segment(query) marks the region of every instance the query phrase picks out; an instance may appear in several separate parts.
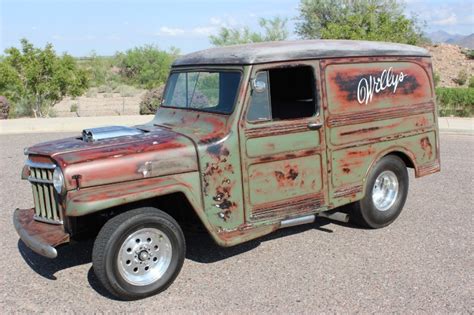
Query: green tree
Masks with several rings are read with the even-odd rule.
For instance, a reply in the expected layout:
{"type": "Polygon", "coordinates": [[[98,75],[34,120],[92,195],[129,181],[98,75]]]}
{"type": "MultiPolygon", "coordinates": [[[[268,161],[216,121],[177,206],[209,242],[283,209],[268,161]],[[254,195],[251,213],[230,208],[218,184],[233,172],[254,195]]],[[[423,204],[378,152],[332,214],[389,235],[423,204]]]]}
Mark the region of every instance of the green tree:
{"type": "Polygon", "coordinates": [[[417,45],[426,41],[422,31],[422,27],[415,16],[409,17],[404,14],[404,6],[402,2],[397,0],[301,0],[299,9],[300,13],[297,19],[296,32],[300,37],[307,39],[313,39],[317,38],[328,39],[353,39],[362,40],[385,41],[417,45]]]}
{"type": "Polygon", "coordinates": [[[125,52],[125,53],[116,53],[117,65],[120,69],[120,73],[125,80],[134,85],[150,89],[162,85],[167,78],[172,63],[179,54],[179,49],[173,48],[169,51],[164,51],[153,45],[147,45],[142,47],[136,47],[125,52]]]}
{"type": "Polygon", "coordinates": [[[78,68],[75,59],[69,55],[65,54],[61,56],[57,56],[51,44],[47,44],[44,49],[36,48],[25,39],[21,39],[21,49],[12,47],[5,50],[5,55],[0,62],[0,94],[5,95],[14,105],[21,106],[23,113],[29,115],[33,114],[36,117],[46,117],[50,115],[51,108],[66,96],[79,96],[84,92],[88,85],[88,79],[86,71],[78,68]]]}
{"type": "Polygon", "coordinates": [[[211,35],[209,38],[211,43],[215,46],[226,46],[230,45],[251,43],[269,41],[276,41],[288,39],[287,20],[289,19],[277,17],[270,19],[261,18],[259,21],[259,26],[263,29],[263,33],[251,31],[249,27],[245,27],[241,29],[233,28],[221,27],[217,35],[211,35]]]}

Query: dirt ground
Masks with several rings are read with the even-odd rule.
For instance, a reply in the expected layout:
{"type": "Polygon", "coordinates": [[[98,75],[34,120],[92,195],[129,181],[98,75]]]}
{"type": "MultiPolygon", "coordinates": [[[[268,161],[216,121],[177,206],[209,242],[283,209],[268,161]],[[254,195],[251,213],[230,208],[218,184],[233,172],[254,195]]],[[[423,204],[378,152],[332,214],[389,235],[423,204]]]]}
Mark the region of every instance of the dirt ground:
{"type": "Polygon", "coordinates": [[[473,223],[474,137],[442,134],[441,138],[442,172],[418,179],[411,176],[408,200],[399,218],[391,225],[383,229],[369,230],[320,219],[315,223],[280,230],[265,237],[230,248],[219,248],[206,233],[190,232],[186,234],[187,250],[186,259],[181,273],[171,287],[162,294],[138,301],[126,302],[114,300],[100,285],[91,266],[92,240],[60,248],[58,259],[51,260],[34,254],[20,241],[12,225],[12,212],[17,207],[30,207],[32,203],[31,186],[19,176],[24,161],[23,148],[38,142],[74,135],[61,133],[45,134],[36,133],[0,136],[0,162],[3,170],[0,180],[0,220],[1,238],[0,313],[61,313],[84,314],[98,313],[171,314],[281,314],[350,313],[447,314],[451,313],[472,314],[474,310],[474,280],[473,223]]]}
{"type": "Polygon", "coordinates": [[[432,56],[434,72],[440,76],[439,87],[458,87],[458,84],[453,80],[458,77],[458,76],[461,71],[466,71],[468,78],[474,75],[474,60],[468,59],[464,53],[462,48],[458,46],[446,44],[441,44],[428,47],[427,48],[432,56]]]}

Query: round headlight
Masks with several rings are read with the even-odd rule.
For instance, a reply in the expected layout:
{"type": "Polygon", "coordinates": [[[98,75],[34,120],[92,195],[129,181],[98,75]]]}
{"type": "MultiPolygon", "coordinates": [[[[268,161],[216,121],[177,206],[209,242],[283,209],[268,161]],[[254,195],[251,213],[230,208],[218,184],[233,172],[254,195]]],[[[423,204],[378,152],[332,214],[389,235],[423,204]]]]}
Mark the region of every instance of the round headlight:
{"type": "Polygon", "coordinates": [[[58,194],[61,194],[63,190],[64,186],[64,177],[62,172],[60,168],[58,167],[56,167],[53,173],[53,183],[54,187],[58,194]]]}

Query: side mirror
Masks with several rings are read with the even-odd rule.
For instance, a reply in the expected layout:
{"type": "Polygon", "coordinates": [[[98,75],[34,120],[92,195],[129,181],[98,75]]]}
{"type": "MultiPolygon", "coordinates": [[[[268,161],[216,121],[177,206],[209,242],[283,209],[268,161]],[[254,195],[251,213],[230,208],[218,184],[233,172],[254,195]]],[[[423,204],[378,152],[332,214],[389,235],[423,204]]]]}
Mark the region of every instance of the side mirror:
{"type": "Polygon", "coordinates": [[[262,93],[263,92],[267,89],[267,85],[265,81],[260,80],[257,78],[256,78],[251,81],[252,90],[258,93],[262,93]]]}

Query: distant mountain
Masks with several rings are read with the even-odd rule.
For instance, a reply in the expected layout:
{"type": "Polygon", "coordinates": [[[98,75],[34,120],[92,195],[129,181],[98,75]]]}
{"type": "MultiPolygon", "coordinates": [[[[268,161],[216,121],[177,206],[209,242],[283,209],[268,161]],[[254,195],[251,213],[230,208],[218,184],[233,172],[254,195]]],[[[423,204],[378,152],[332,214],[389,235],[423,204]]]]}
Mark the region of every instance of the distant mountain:
{"type": "Polygon", "coordinates": [[[434,43],[446,43],[456,45],[467,48],[474,49],[474,33],[469,35],[453,34],[440,30],[433,32],[425,35],[434,43]]]}
{"type": "Polygon", "coordinates": [[[470,49],[474,49],[474,32],[473,34],[466,36],[463,38],[459,40],[458,40],[456,44],[462,47],[465,47],[470,49]]]}
{"type": "Polygon", "coordinates": [[[462,38],[465,35],[455,34],[451,34],[447,32],[440,30],[427,34],[428,38],[430,38],[433,43],[446,43],[450,41],[454,41],[462,38]]]}

